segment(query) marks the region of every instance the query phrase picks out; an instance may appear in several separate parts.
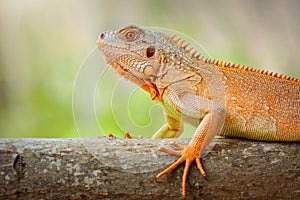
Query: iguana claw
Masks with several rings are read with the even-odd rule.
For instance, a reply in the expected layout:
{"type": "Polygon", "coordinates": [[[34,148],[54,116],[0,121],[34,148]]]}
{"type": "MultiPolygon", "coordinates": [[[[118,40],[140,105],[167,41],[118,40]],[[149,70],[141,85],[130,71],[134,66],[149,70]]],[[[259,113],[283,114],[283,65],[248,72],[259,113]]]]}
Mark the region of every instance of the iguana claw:
{"type": "Polygon", "coordinates": [[[206,177],[206,174],[200,160],[199,154],[195,153],[194,149],[192,145],[183,146],[175,142],[170,145],[177,147],[180,150],[171,150],[164,147],[159,147],[158,151],[164,152],[168,154],[173,155],[180,156],[180,158],[175,162],[163,171],[159,173],[156,177],[157,180],[174,169],[180,164],[185,161],[185,166],[182,179],[182,195],[184,199],[186,196],[186,182],[189,169],[191,165],[194,160],[196,161],[197,167],[202,175],[206,177]]]}

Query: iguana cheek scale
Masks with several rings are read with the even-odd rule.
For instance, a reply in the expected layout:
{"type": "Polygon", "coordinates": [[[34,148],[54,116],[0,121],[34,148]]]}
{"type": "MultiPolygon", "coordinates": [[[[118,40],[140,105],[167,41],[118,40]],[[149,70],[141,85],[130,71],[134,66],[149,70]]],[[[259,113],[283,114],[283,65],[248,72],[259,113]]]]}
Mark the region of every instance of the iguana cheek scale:
{"type": "Polygon", "coordinates": [[[189,48],[185,41],[175,35],[171,36],[165,33],[135,26],[128,26],[101,33],[98,40],[98,46],[104,55],[108,64],[123,77],[129,80],[149,93],[152,100],[161,103],[165,111],[166,124],[155,133],[151,138],[164,138],[179,137],[183,131],[183,123],[188,122],[197,127],[195,132],[188,145],[184,146],[176,143],[173,144],[177,151],[160,147],[159,151],[178,156],[178,160],[165,170],[158,174],[156,178],[161,177],[177,167],[180,163],[185,162],[185,166],[182,181],[182,196],[186,198],[186,184],[187,176],[191,163],[195,161],[200,172],[205,177],[205,172],[200,161],[200,156],[216,134],[228,137],[236,137],[267,141],[300,141],[300,80],[272,73],[258,69],[254,69],[221,61],[209,59],[197,53],[193,48],[189,48]]]}

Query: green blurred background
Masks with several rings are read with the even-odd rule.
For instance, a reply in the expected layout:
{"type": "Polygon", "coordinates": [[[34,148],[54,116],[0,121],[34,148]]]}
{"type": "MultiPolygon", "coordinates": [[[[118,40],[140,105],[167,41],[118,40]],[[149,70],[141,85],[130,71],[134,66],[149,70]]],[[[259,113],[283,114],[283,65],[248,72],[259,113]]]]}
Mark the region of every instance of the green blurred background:
{"type": "MultiPolygon", "coordinates": [[[[176,0],[158,1],[143,1],[137,0],[121,1],[51,0],[0,0],[0,137],[79,137],[73,120],[72,105],[72,98],[73,86],[81,64],[95,45],[99,33],[110,28],[131,24],[143,26],[162,27],[176,30],[186,34],[198,41],[207,51],[211,57],[286,74],[299,78],[300,53],[300,1],[262,0],[243,1],[239,0],[181,1],[176,0]]],[[[117,127],[111,115],[108,111],[105,124],[113,129],[106,131],[119,134],[123,131],[117,127]]],[[[132,108],[140,117],[139,109],[132,108]]],[[[143,93],[141,99],[150,98],[143,93]]],[[[151,102],[146,102],[151,107],[151,102]]]]}

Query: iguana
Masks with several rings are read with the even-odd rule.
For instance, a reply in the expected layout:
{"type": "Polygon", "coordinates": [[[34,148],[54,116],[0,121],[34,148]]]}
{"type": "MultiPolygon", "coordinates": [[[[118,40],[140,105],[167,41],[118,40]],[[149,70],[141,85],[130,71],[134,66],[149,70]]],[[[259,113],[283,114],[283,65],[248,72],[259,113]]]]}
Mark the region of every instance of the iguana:
{"type": "Polygon", "coordinates": [[[164,138],[179,137],[183,130],[183,122],[188,122],[197,127],[195,132],[188,145],[184,146],[176,143],[172,145],[180,150],[170,150],[163,147],[159,147],[160,151],[180,157],[177,161],[155,177],[159,178],[176,168],[180,163],[185,162],[185,166],[182,181],[182,196],[186,198],[186,185],[187,175],[191,164],[194,160],[198,168],[203,176],[207,176],[200,161],[200,156],[217,133],[227,137],[236,137],[266,141],[300,141],[300,83],[298,79],[271,73],[263,70],[251,68],[211,59],[205,57],[195,51],[178,36],[130,25],[122,28],[110,30],[99,35],[98,46],[104,55],[107,63],[118,73],[125,78],[136,84],[150,94],[151,99],[162,104],[165,112],[166,124],[154,134],[152,138],[164,138]]]}

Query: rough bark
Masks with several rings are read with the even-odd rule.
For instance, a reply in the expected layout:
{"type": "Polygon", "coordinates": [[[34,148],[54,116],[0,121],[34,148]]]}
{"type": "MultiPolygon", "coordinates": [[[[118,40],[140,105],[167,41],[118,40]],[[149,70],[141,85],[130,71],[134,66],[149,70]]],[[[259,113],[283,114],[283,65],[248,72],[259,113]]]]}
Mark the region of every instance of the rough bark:
{"type": "MultiPolygon", "coordinates": [[[[0,139],[0,199],[132,199],[181,199],[181,182],[183,165],[159,180],[155,180],[156,174],[177,158],[156,151],[159,146],[168,146],[173,140],[185,145],[190,139],[165,139],[161,140],[141,139],[120,139],[98,138],[96,139],[0,139]]],[[[277,143],[232,139],[214,139],[215,144],[203,158],[203,163],[208,176],[203,178],[194,163],[189,174],[187,186],[187,199],[251,199],[255,198],[264,199],[300,199],[300,143],[277,143]]]]}

